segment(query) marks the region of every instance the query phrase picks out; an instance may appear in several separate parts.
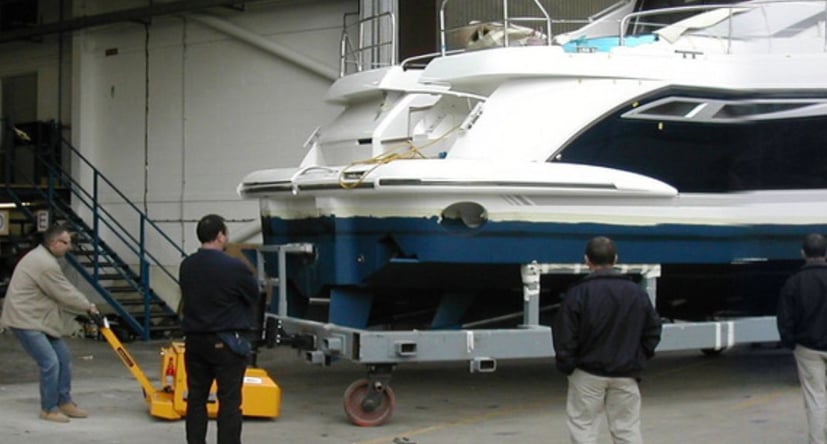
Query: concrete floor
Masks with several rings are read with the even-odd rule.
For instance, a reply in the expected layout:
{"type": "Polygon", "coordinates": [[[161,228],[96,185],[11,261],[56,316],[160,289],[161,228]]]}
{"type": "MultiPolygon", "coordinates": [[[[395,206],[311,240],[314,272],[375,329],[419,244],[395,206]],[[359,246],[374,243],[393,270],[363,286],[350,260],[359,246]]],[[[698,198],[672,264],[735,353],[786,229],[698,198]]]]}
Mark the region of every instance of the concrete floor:
{"type": "MultiPolygon", "coordinates": [[[[359,428],[348,423],[342,409],[342,394],[347,385],[365,374],[363,366],[344,362],[325,368],[305,364],[291,349],[263,350],[259,364],[277,379],[283,391],[282,416],[275,420],[249,420],[244,423],[243,438],[246,444],[285,443],[348,443],[369,444],[398,443],[438,444],[535,443],[568,443],[565,421],[565,378],[554,369],[552,360],[500,361],[496,373],[468,374],[466,363],[416,364],[398,367],[391,382],[397,396],[397,408],[390,423],[378,428],[359,428]]],[[[736,348],[716,357],[706,357],[695,351],[664,353],[655,358],[643,380],[643,434],[647,443],[806,443],[806,424],[792,353],[769,346],[736,348]]],[[[152,419],[147,413],[139,386],[105,342],[72,338],[68,340],[74,355],[74,397],[93,416],[62,425],[38,420],[37,369],[10,333],[0,334],[0,442],[6,444],[29,443],[107,443],[116,444],[147,443],[159,444],[184,442],[184,423],[152,419]]],[[[166,342],[130,343],[127,347],[154,381],[159,375],[158,350],[166,342]]],[[[604,425],[600,443],[610,442],[604,425]]],[[[210,424],[210,443],[214,443],[214,424],[210,424]]]]}

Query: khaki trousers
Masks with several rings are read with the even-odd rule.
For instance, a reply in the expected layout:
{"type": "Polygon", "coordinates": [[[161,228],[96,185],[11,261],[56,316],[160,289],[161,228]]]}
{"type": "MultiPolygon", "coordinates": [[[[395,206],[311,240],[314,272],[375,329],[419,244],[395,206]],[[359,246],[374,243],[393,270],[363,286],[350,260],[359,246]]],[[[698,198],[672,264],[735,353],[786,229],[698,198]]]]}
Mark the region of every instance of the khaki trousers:
{"type": "Polygon", "coordinates": [[[640,416],[641,398],[637,382],[634,378],[600,377],[577,369],[568,377],[567,412],[567,421],[571,442],[575,444],[592,444],[597,443],[601,415],[605,409],[610,433],[615,444],[643,444],[640,428],[640,416]]]}
{"type": "Polygon", "coordinates": [[[797,345],[794,351],[798,372],[803,394],[808,425],[809,444],[825,444],[825,423],[827,419],[827,396],[825,388],[825,377],[827,353],[797,345]]]}

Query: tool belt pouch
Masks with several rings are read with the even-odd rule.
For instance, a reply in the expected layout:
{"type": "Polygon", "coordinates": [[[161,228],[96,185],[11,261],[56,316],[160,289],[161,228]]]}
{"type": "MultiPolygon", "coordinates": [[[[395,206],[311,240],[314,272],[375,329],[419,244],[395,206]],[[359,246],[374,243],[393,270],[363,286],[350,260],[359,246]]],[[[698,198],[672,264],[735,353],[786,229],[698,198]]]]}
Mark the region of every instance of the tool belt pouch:
{"type": "Polygon", "coordinates": [[[251,355],[252,349],[251,343],[245,336],[240,334],[237,332],[221,332],[217,334],[220,339],[231,351],[240,356],[247,357],[251,355]]]}

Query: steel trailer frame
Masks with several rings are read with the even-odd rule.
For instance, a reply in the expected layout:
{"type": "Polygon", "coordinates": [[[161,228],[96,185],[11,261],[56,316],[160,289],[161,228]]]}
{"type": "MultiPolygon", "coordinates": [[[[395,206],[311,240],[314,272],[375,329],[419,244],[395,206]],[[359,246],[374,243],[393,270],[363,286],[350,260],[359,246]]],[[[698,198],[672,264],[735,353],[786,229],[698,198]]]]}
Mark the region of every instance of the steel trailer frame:
{"type": "MultiPolygon", "coordinates": [[[[303,243],[265,246],[257,250],[257,266],[262,284],[278,288],[278,314],[266,313],[265,320],[278,325],[277,343],[299,343],[307,362],[325,366],[340,358],[368,365],[368,378],[355,381],[345,392],[345,411],[353,423],[364,426],[380,425],[389,419],[395,405],[395,396],[389,385],[391,372],[396,365],[415,362],[468,361],[470,372],[494,372],[499,359],[549,358],[554,356],[551,327],[539,324],[540,276],[546,274],[586,274],[589,270],[585,264],[557,263],[530,263],[521,266],[523,308],[522,323],[515,328],[487,329],[383,331],[353,328],[287,316],[287,289],[277,278],[266,278],[263,254],[277,253],[279,277],[286,276],[286,254],[313,254],[313,245],[303,243]],[[301,337],[301,342],[287,339],[301,337]]],[[[726,319],[703,322],[665,322],[657,351],[702,350],[706,353],[717,353],[739,344],[779,341],[774,315],[726,319]]],[[[641,275],[642,285],[655,306],[657,295],[657,280],[661,274],[661,266],[657,264],[620,264],[616,267],[621,273],[641,275]]]]}

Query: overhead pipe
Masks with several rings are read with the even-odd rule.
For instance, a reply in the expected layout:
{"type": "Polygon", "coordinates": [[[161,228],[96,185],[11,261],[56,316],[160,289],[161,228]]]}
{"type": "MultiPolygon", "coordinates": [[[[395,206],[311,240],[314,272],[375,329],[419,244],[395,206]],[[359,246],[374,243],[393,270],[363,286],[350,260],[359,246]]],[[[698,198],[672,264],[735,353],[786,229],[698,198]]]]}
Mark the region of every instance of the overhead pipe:
{"type": "Polygon", "coordinates": [[[230,7],[263,0],[182,0],[173,2],[159,3],[150,2],[149,6],[118,10],[92,15],[82,15],[66,20],[63,17],[61,4],[61,17],[59,21],[39,24],[9,31],[0,32],[0,44],[20,40],[28,40],[56,33],[66,33],[87,28],[122,22],[140,22],[149,20],[153,17],[158,16],[177,14],[214,7],[230,7]]]}
{"type": "Polygon", "coordinates": [[[187,14],[186,17],[204,25],[238,39],[262,50],[291,62],[315,74],[332,82],[339,78],[338,72],[330,67],[316,60],[301,54],[287,47],[272,41],[263,36],[223,19],[214,16],[203,14],[187,14]]]}
{"type": "MultiPolygon", "coordinates": [[[[236,38],[262,50],[291,62],[311,72],[332,82],[339,78],[338,72],[315,60],[305,56],[291,49],[270,40],[262,36],[230,22],[217,17],[204,14],[186,14],[187,18],[236,38]]],[[[243,243],[260,234],[262,230],[259,222],[255,222],[232,234],[232,243],[243,243]]]]}

